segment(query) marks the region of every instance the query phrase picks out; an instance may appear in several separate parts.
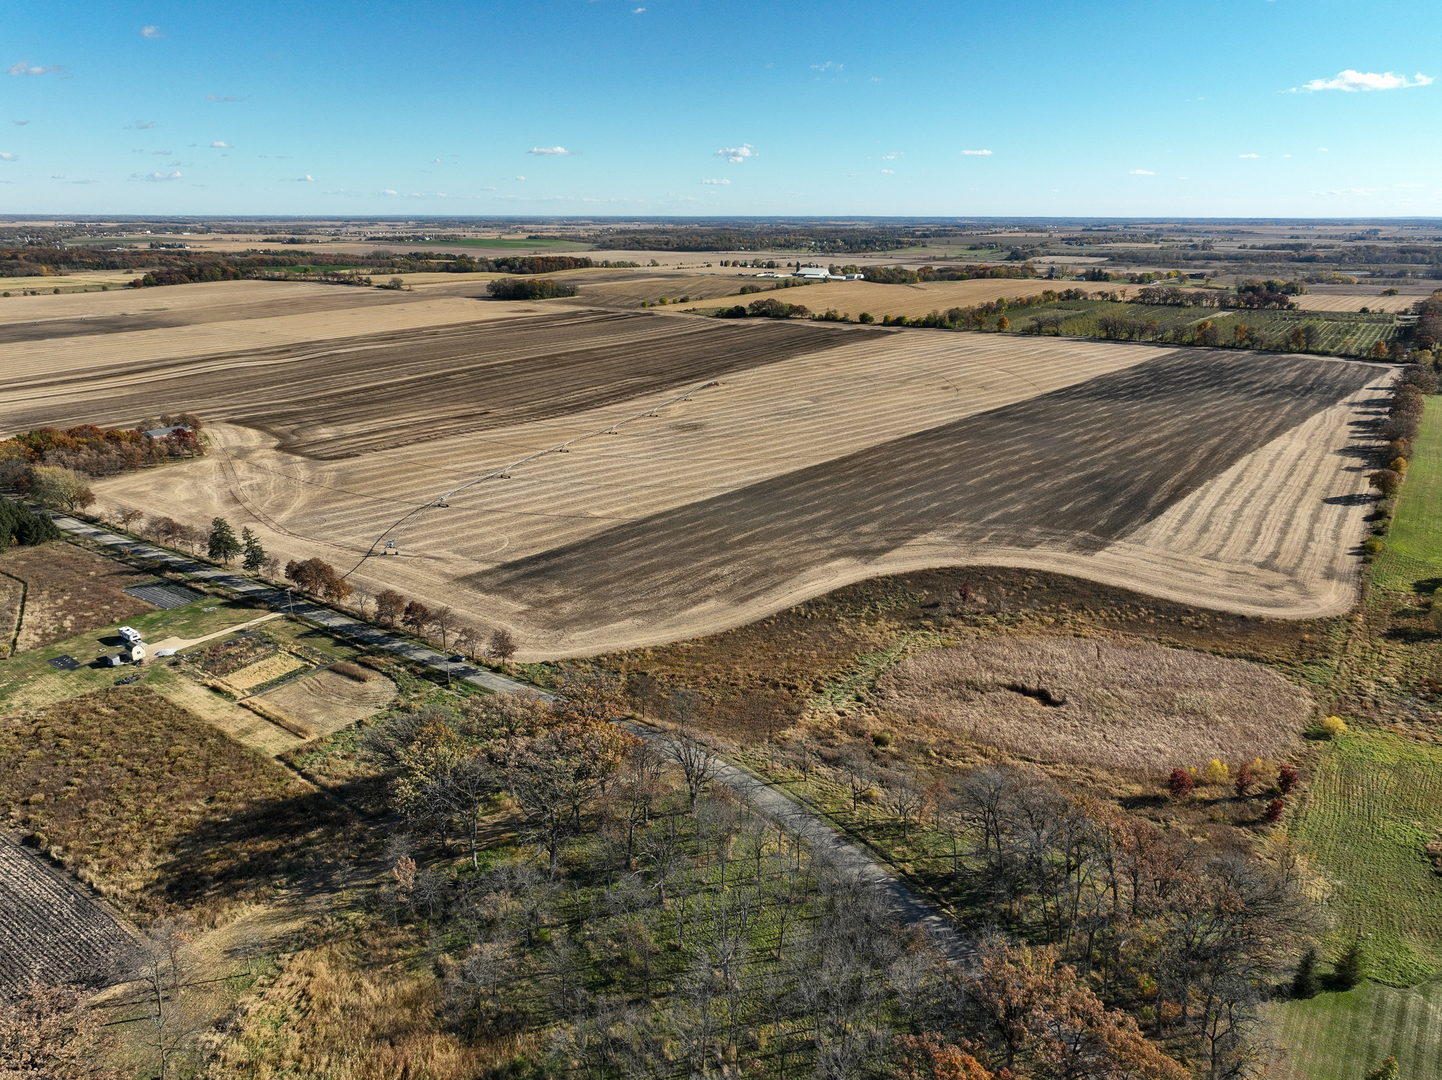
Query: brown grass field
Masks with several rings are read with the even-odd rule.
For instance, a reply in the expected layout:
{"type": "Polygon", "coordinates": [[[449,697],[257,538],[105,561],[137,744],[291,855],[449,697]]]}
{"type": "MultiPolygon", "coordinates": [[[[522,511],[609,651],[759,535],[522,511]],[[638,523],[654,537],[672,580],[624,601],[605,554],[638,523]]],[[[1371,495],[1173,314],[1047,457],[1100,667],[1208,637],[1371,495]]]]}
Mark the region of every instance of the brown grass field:
{"type": "Polygon", "coordinates": [[[180,904],[198,916],[213,917],[231,904],[264,896],[269,867],[305,867],[313,842],[331,830],[351,828],[350,817],[279,766],[228,738],[197,716],[140,686],[110,688],[0,721],[0,808],[8,828],[22,832],[105,896],[142,917],[164,915],[180,904]]]}
{"type": "Polygon", "coordinates": [[[1072,638],[1021,638],[1009,636],[919,654],[883,673],[870,700],[878,708],[898,713],[915,723],[940,728],[1033,760],[1074,764],[1157,775],[1176,767],[1203,768],[1213,759],[1230,762],[1285,758],[1300,747],[1299,733],[1311,720],[1311,696],[1262,666],[1191,651],[1072,638]]]}
{"type": "MultiPolygon", "coordinates": [[[[144,291],[163,311],[135,311],[133,296],[54,296],[56,319],[5,325],[33,336],[8,346],[15,376],[0,390],[0,426],[129,422],[164,409],[192,409],[206,419],[212,453],[205,459],[96,482],[103,508],[125,505],[202,524],[218,514],[254,529],[281,559],[321,556],[372,593],[387,587],[520,636],[523,658],[589,653],[686,637],[738,624],[865,576],[933,565],[983,562],[1052,568],[1242,612],[1300,617],[1345,609],[1354,592],[1366,486],[1362,449],[1385,369],[1338,361],[1124,344],[792,322],[707,320],[670,311],[598,311],[577,298],[512,306],[480,298],[480,282],[464,281],[397,293],[306,284],[243,282],[144,291]],[[400,558],[362,559],[407,514],[455,487],[536,452],[627,419],[711,378],[721,385],[461,492],[399,534],[400,558]],[[140,328],[85,332],[123,310],[153,320],[140,328]]],[[[1027,291],[1035,282],[981,281],[911,287],[846,283],[785,290],[785,299],[809,304],[831,289],[893,290],[923,310],[1027,291]]],[[[597,271],[584,289],[628,288],[655,271],[597,271]]]]}
{"type": "MultiPolygon", "coordinates": [[[[125,565],[68,543],[51,543],[35,548],[17,547],[0,553],[0,571],[26,582],[28,589],[18,651],[27,651],[98,628],[113,625],[133,615],[153,610],[151,605],[122,593],[122,589],[153,579],[152,575],[135,572],[125,565]]],[[[7,648],[14,629],[14,610],[5,606],[8,620],[0,619],[0,639],[7,648]]]]}
{"type": "Polygon", "coordinates": [[[362,683],[330,670],[324,670],[264,693],[257,698],[268,711],[277,712],[320,734],[331,734],[385,709],[396,696],[397,688],[390,680],[378,675],[362,683]]]}

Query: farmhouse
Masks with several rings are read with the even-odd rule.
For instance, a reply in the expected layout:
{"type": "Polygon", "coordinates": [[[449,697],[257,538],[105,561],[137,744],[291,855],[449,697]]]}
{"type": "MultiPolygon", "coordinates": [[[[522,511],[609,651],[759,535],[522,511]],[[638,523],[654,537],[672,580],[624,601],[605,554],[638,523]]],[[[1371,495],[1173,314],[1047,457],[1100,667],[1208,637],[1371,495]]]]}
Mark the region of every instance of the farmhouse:
{"type": "Polygon", "coordinates": [[[147,438],[154,439],[162,439],[178,433],[189,435],[193,434],[190,428],[184,425],[174,425],[145,431],[144,434],[147,438]]]}

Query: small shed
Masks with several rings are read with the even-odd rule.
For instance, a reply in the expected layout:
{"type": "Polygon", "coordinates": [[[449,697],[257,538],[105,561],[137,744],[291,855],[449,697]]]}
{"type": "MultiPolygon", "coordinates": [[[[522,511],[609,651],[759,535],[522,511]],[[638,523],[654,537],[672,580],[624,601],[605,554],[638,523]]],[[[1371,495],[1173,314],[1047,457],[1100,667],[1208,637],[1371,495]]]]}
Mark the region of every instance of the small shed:
{"type": "Polygon", "coordinates": [[[146,656],[146,646],[143,642],[135,641],[128,644],[122,655],[123,659],[130,663],[137,664],[142,664],[146,656]]]}

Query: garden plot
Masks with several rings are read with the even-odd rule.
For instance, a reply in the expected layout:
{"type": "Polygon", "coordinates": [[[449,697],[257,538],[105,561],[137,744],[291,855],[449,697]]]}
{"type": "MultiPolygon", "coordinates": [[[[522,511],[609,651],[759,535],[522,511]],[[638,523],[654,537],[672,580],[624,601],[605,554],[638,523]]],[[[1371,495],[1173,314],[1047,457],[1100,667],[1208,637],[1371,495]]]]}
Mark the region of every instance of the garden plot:
{"type": "Polygon", "coordinates": [[[385,709],[396,696],[398,688],[392,681],[372,671],[364,681],[329,670],[323,670],[260,695],[255,699],[269,711],[276,712],[320,734],[331,734],[385,709]]]}

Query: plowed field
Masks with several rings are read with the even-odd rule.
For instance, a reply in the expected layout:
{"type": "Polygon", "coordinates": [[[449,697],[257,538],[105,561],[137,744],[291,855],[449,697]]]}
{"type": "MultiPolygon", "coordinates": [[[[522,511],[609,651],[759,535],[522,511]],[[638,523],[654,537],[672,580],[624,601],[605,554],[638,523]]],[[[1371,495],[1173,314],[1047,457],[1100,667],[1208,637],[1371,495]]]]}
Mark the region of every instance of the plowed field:
{"type": "MultiPolygon", "coordinates": [[[[705,320],[677,313],[587,309],[587,297],[517,306],[476,299],[478,282],[463,281],[370,300],[377,290],[278,285],[273,315],[234,284],[212,294],[240,318],[210,322],[206,306],[178,303],[154,315],[188,324],[95,335],[72,334],[79,307],[54,322],[56,336],[8,345],[12,378],[0,391],[0,430],[44,424],[123,423],[165,409],[192,409],[207,420],[212,453],[205,459],[95,482],[102,506],[124,505],[202,525],[218,514],[253,529],[281,560],[321,556],[370,593],[389,588],[482,625],[513,628],[527,657],[604,651],[716,630],[871,574],[964,562],[1041,566],[1248,613],[1307,616],[1344,609],[1353,590],[1366,501],[1363,460],[1380,368],[1330,360],[994,334],[939,333],[793,321],[705,320]],[[451,489],[547,448],[634,417],[612,434],[599,434],[466,489],[398,533],[396,521],[451,489]],[[395,539],[400,557],[363,559],[379,539],[395,539]],[[651,415],[656,406],[709,379],[721,382],[651,415]]],[[[847,283],[786,290],[785,299],[823,308],[827,289],[851,289],[875,313],[911,314],[1039,289],[1036,281],[980,281],[910,287],[847,283]]],[[[628,288],[653,277],[674,295],[683,277],[610,270],[589,275],[588,289],[628,288]]],[[[741,279],[721,275],[693,280],[729,288],[741,279]]],[[[90,294],[115,319],[113,294],[90,294]]]]}

